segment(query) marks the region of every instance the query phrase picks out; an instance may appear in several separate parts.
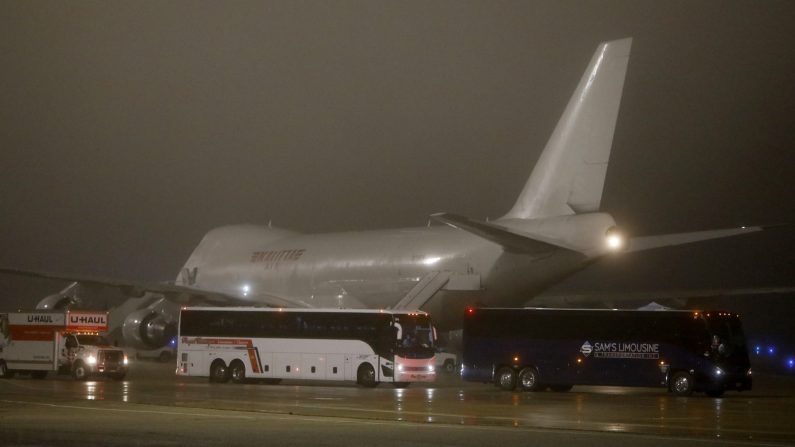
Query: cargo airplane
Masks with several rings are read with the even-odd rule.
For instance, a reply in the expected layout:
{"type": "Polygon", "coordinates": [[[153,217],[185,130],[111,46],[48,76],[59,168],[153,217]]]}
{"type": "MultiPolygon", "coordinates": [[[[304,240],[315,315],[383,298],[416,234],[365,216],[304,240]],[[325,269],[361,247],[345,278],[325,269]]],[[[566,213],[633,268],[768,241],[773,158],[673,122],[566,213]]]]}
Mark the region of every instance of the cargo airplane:
{"type": "MultiPolygon", "coordinates": [[[[491,306],[520,306],[533,295],[608,255],[636,251],[761,231],[761,226],[631,238],[623,234],[611,215],[599,209],[630,51],[631,38],[600,43],[513,207],[497,220],[482,221],[447,213],[432,214],[431,218],[442,225],[397,229],[319,234],[305,234],[264,225],[233,225],[209,230],[190,256],[173,284],[162,284],[1,269],[5,272],[120,287],[133,298],[110,315],[123,329],[124,339],[137,348],[163,346],[173,334],[178,306],[189,303],[260,306],[419,309],[428,310],[441,328],[457,328],[466,305],[479,304],[491,306]]],[[[59,307],[73,300],[66,294],[57,294],[40,302],[39,307],[59,307]]]]}

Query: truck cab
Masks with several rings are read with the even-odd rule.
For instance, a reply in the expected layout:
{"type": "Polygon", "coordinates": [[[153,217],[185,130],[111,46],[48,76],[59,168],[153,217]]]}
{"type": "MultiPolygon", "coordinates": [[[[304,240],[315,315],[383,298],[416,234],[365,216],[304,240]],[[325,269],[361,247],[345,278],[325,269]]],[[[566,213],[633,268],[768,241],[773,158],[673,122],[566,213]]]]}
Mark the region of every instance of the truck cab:
{"type": "Polygon", "coordinates": [[[111,346],[104,337],[96,333],[64,333],[62,337],[61,361],[62,369],[66,369],[78,380],[83,380],[92,375],[106,375],[115,380],[121,380],[125,377],[128,367],[128,358],[121,349],[111,346]]]}

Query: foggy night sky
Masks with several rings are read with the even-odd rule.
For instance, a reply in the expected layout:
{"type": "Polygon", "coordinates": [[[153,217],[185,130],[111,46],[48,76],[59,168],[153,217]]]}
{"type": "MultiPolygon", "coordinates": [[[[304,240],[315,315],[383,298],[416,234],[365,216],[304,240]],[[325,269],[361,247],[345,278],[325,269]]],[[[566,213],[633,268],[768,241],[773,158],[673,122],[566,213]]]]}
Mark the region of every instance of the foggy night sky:
{"type": "MultiPolygon", "coordinates": [[[[470,2],[370,2],[4,1],[0,1],[0,266],[131,279],[172,280],[206,230],[229,223],[263,223],[310,233],[426,225],[429,214],[446,210],[479,219],[500,217],[512,206],[599,41],[634,36],[634,40],[602,203],[627,233],[641,235],[771,223],[795,223],[795,1],[470,2]]],[[[788,285],[795,283],[795,238],[791,227],[765,233],[610,259],[575,276],[557,288],[581,291],[788,285]]],[[[0,276],[0,301],[4,308],[36,301],[64,284],[0,276]]]]}

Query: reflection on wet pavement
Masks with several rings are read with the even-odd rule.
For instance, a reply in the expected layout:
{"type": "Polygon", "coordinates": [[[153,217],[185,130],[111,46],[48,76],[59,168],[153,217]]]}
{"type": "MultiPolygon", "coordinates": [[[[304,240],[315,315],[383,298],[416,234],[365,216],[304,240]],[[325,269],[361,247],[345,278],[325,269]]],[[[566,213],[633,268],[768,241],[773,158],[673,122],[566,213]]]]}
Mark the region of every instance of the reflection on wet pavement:
{"type": "Polygon", "coordinates": [[[374,389],[359,388],[352,384],[333,384],[285,383],[278,385],[258,384],[212,384],[200,378],[175,378],[172,370],[150,367],[147,374],[130,374],[129,380],[118,382],[106,380],[78,382],[65,378],[38,381],[21,379],[0,381],[0,390],[5,399],[45,402],[99,401],[304,415],[465,425],[529,427],[694,437],[713,439],[795,441],[795,427],[789,420],[795,409],[795,381],[785,381],[784,389],[755,390],[749,393],[730,393],[719,399],[696,395],[687,398],[671,396],[661,389],[637,389],[613,387],[576,387],[569,393],[539,392],[535,393],[503,392],[490,385],[464,384],[452,375],[437,383],[398,389],[384,383],[374,389]]]}

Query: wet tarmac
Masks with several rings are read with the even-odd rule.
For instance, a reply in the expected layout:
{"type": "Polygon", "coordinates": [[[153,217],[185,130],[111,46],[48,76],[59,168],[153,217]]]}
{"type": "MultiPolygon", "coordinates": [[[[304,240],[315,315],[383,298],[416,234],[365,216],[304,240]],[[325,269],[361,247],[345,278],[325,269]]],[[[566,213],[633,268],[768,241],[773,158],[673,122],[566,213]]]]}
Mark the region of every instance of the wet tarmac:
{"type": "Polygon", "coordinates": [[[358,445],[366,442],[381,445],[481,445],[495,441],[539,445],[610,445],[629,440],[635,445],[707,444],[712,445],[744,445],[795,444],[795,377],[757,377],[753,392],[728,393],[722,398],[710,398],[700,395],[685,398],[672,396],[661,389],[606,387],[576,387],[569,393],[507,393],[489,385],[462,383],[455,375],[443,376],[436,384],[416,384],[407,389],[396,389],[385,383],[374,389],[359,388],[352,384],[285,382],[278,384],[212,384],[202,378],[176,378],[171,365],[143,362],[136,364],[126,381],[98,380],[75,383],[70,377],[0,379],[0,445],[250,445],[251,437],[265,436],[275,445],[358,445]]]}

